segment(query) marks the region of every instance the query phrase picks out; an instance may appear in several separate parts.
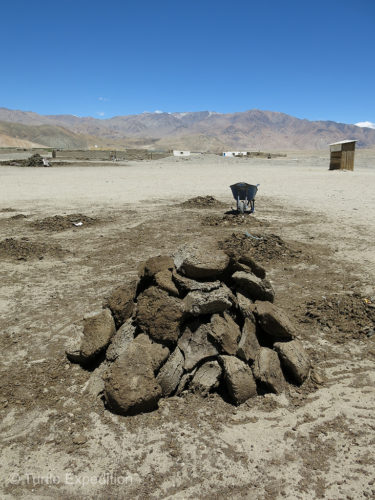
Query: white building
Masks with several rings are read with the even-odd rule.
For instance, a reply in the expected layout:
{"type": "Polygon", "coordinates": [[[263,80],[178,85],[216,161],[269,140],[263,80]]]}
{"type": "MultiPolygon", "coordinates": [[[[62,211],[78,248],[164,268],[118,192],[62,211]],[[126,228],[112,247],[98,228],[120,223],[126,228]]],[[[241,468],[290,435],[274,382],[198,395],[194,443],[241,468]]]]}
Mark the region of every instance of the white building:
{"type": "Polygon", "coordinates": [[[247,156],[247,152],[231,151],[227,151],[229,152],[223,152],[222,155],[224,157],[234,157],[247,156]]]}
{"type": "Polygon", "coordinates": [[[176,156],[190,156],[190,151],[183,151],[177,150],[173,150],[173,155],[176,156]]]}

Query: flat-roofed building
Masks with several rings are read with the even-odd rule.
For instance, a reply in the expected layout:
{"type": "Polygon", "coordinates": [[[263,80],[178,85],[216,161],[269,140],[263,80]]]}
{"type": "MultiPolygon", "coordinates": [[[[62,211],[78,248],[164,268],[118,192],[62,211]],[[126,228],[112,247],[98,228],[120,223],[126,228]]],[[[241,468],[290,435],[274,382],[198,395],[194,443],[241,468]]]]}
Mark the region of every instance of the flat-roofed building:
{"type": "Polygon", "coordinates": [[[183,151],[177,150],[173,150],[173,155],[176,156],[190,156],[190,151],[183,151]]]}

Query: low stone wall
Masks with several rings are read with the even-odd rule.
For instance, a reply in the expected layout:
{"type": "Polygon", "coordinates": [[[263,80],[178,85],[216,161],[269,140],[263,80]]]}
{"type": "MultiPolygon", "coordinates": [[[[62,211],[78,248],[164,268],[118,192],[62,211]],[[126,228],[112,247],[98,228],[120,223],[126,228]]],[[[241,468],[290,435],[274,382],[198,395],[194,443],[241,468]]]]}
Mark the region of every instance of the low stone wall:
{"type": "Polygon", "coordinates": [[[129,149],[119,151],[111,150],[56,150],[56,159],[74,159],[79,160],[96,161],[100,160],[105,161],[109,161],[113,160],[113,156],[117,161],[130,160],[149,160],[162,158],[172,155],[168,152],[155,152],[143,149],[129,149]]]}

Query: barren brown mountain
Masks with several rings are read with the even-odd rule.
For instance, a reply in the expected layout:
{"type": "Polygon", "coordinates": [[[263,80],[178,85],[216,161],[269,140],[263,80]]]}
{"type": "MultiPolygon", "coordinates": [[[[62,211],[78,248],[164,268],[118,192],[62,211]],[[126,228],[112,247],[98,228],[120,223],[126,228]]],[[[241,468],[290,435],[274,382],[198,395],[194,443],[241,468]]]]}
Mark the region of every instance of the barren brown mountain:
{"type": "Polygon", "coordinates": [[[0,122],[0,133],[3,138],[2,142],[3,146],[8,147],[14,146],[17,147],[35,147],[46,146],[60,148],[72,148],[83,149],[88,147],[90,143],[88,138],[60,126],[50,125],[26,125],[15,122],[0,122]]]}
{"type": "MultiPolygon", "coordinates": [[[[371,147],[375,145],[375,130],[331,121],[311,121],[297,118],[278,112],[251,110],[237,113],[223,114],[208,111],[198,112],[164,113],[143,113],[138,115],[118,116],[107,119],[97,119],[90,117],[79,117],[71,115],[41,115],[34,113],[0,108],[0,120],[10,123],[27,125],[31,128],[25,139],[55,147],[87,147],[96,143],[121,147],[148,147],[154,149],[182,148],[201,151],[218,151],[228,148],[250,150],[325,149],[329,143],[345,139],[356,139],[359,147],[371,147]]],[[[4,133],[15,137],[9,131],[4,133]]]]}

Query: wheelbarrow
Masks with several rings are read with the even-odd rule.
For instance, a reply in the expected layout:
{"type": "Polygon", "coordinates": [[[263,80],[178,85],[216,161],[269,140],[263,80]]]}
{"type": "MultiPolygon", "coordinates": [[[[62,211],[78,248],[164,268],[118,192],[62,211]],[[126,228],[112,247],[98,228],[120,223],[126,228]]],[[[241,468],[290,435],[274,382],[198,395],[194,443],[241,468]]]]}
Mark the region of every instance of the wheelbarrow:
{"type": "Polygon", "coordinates": [[[237,203],[237,211],[242,214],[246,213],[250,207],[249,213],[253,213],[255,206],[255,201],[254,201],[258,188],[259,184],[255,185],[251,185],[243,182],[239,182],[230,186],[233,196],[237,203]]]}

